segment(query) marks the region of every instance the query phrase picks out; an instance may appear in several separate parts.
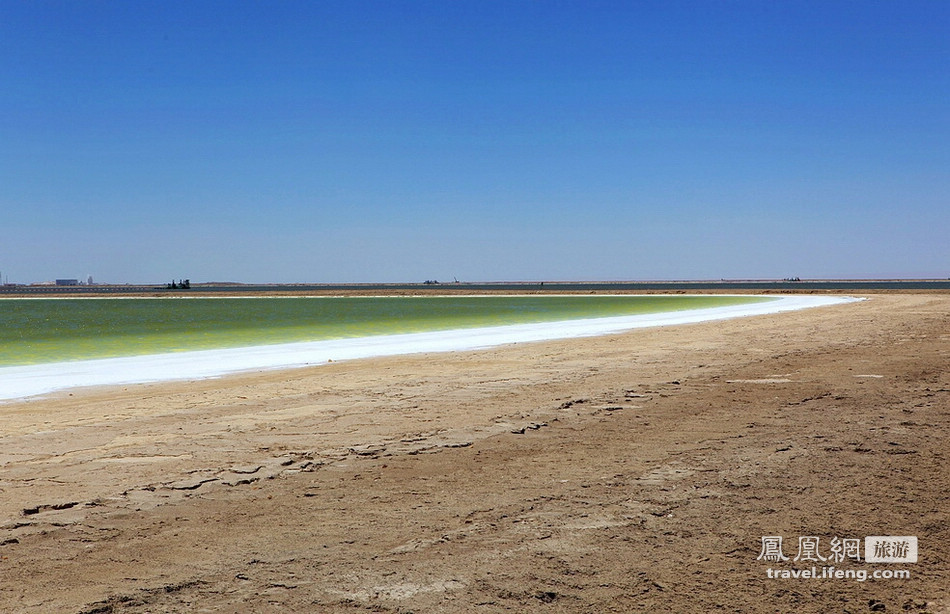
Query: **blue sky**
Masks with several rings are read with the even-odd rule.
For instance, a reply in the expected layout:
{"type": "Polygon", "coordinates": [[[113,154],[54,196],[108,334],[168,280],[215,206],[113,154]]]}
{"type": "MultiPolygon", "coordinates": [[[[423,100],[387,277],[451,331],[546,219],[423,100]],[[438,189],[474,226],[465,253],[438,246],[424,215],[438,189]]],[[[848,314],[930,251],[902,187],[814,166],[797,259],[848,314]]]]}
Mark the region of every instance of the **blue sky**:
{"type": "Polygon", "coordinates": [[[950,277],[950,2],[588,1],[65,2],[1,0],[0,10],[0,272],[13,283],[92,275],[99,282],[152,282],[188,277],[195,281],[290,282],[386,282],[439,280],[591,280],[819,277],[950,277]]]}

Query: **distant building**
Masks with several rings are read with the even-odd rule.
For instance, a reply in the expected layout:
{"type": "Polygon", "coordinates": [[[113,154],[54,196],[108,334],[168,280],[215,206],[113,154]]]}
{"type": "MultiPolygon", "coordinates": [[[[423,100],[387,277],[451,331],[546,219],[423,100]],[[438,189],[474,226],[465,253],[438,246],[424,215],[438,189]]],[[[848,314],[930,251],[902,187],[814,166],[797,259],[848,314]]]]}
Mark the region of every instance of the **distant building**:
{"type": "Polygon", "coordinates": [[[79,284],[78,279],[55,279],[55,286],[78,286],[79,284]]]}

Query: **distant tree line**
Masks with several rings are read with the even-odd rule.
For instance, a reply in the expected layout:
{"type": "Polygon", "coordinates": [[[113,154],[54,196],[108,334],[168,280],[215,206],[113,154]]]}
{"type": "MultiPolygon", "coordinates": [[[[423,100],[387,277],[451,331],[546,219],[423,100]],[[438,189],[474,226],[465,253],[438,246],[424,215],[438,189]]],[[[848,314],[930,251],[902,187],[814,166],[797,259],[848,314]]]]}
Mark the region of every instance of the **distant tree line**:
{"type": "Polygon", "coordinates": [[[190,289],[191,285],[189,279],[183,279],[185,280],[173,281],[167,285],[166,283],[165,289],[174,290],[186,289],[190,289]]]}

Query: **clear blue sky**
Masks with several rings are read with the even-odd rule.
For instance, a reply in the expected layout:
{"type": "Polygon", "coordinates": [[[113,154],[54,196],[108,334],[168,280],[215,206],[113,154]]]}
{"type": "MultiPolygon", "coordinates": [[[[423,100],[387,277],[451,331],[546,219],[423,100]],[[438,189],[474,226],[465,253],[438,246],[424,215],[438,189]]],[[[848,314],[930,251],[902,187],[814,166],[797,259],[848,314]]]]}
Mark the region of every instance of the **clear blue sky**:
{"type": "Polygon", "coordinates": [[[90,275],[102,282],[153,282],[188,277],[195,281],[302,282],[461,280],[586,280],[823,277],[950,277],[950,1],[928,1],[523,1],[106,2],[0,0],[0,272],[13,283],[90,275]]]}

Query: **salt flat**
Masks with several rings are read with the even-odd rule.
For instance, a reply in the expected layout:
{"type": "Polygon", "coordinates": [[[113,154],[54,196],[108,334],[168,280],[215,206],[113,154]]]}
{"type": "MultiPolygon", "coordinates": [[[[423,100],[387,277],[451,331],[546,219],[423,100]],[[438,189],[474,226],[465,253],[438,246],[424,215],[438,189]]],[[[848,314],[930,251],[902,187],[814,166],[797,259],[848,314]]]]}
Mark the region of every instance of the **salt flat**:
{"type": "Polygon", "coordinates": [[[950,428],[950,376],[946,370],[950,323],[950,295],[876,294],[865,301],[780,314],[639,329],[613,335],[503,345],[483,350],[381,357],[297,369],[250,372],[226,377],[82,389],[4,404],[0,443],[0,611],[33,613],[264,612],[525,612],[837,612],[889,611],[944,612],[950,605],[946,580],[950,478],[945,446],[950,428]],[[921,560],[912,566],[834,563],[836,569],[910,569],[911,579],[802,581],[770,579],[767,568],[808,569],[816,562],[794,562],[799,536],[816,536],[826,557],[832,539],[891,534],[917,536],[921,560]],[[763,536],[784,536],[787,561],[779,565],[758,559],[763,536]]]}

